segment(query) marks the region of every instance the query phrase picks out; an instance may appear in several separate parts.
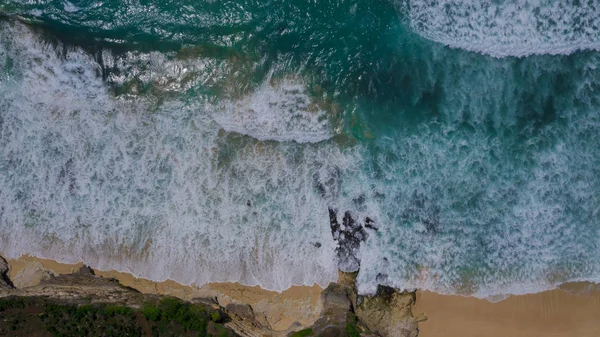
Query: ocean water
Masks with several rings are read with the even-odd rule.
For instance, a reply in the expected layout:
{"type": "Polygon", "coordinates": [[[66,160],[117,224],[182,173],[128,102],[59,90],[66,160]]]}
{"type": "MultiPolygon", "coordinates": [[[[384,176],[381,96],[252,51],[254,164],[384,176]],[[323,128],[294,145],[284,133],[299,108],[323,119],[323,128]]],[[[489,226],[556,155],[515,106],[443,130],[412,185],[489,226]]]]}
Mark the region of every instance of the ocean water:
{"type": "Polygon", "coordinates": [[[157,281],[171,279],[187,285],[229,280],[279,291],[294,285],[327,285],[341,270],[358,270],[359,292],[372,293],[379,283],[408,290],[416,288],[493,299],[551,289],[566,281],[600,281],[600,1],[506,0],[249,0],[227,1],[197,0],[4,0],[0,2],[0,251],[9,258],[27,254],[70,262],[83,261],[95,268],[120,270],[157,281]]]}

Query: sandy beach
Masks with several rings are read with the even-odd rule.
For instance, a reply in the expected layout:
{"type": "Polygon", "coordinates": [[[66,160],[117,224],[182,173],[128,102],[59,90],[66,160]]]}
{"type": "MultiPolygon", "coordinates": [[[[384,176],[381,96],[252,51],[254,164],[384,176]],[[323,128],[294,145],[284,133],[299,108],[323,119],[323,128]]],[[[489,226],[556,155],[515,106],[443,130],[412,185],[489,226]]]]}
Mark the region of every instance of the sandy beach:
{"type": "MultiPolygon", "coordinates": [[[[565,337],[569,336],[592,337],[600,336],[600,286],[586,283],[572,283],[564,285],[559,289],[529,295],[513,296],[496,303],[470,297],[443,295],[425,291],[418,291],[416,304],[413,310],[415,314],[423,313],[428,317],[427,321],[419,323],[419,337],[508,337],[565,337]]],[[[158,282],[136,278],[129,274],[116,271],[96,271],[97,275],[119,279],[121,283],[145,293],[173,295],[188,300],[197,297],[217,297],[220,303],[237,302],[250,304],[263,314],[274,330],[287,330],[296,320],[302,324],[309,324],[318,316],[321,288],[317,286],[309,287],[293,287],[281,293],[263,290],[259,287],[249,287],[234,283],[213,283],[198,287],[185,286],[172,281],[158,282]]],[[[59,263],[55,261],[28,256],[23,257],[8,261],[11,267],[10,276],[14,279],[25,267],[40,266],[58,273],[70,273],[84,264],[75,265],[59,263]]]]}
{"type": "Polygon", "coordinates": [[[597,287],[586,283],[578,284],[571,283],[563,286],[564,290],[557,289],[534,294],[518,296],[512,296],[502,301],[495,303],[471,297],[440,295],[435,293],[418,291],[415,312],[423,311],[427,314],[428,320],[419,324],[419,337],[482,337],[565,337],[569,336],[588,337],[600,336],[600,292],[597,287]]]}

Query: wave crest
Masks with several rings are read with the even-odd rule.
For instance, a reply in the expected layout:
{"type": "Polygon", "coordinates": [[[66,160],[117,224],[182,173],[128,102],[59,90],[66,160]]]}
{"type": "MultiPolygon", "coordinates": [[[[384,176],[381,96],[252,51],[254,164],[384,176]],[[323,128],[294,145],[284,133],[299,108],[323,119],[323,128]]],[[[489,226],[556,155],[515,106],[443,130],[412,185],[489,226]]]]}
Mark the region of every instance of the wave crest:
{"type": "Polygon", "coordinates": [[[497,57],[514,56],[526,56],[534,54],[569,54],[579,50],[600,50],[600,3],[596,1],[587,1],[583,2],[574,0],[560,1],[514,0],[501,1],[445,0],[410,0],[408,7],[409,20],[411,28],[423,37],[449,46],[487,54],[497,57]]]}
{"type": "Polygon", "coordinates": [[[300,143],[313,143],[322,141],[332,137],[332,132],[327,114],[316,102],[312,101],[305,88],[300,82],[289,79],[285,79],[276,83],[272,81],[267,81],[261,85],[259,89],[249,95],[238,100],[231,100],[221,104],[216,110],[214,118],[226,131],[244,134],[260,140],[293,141],[300,143]]]}

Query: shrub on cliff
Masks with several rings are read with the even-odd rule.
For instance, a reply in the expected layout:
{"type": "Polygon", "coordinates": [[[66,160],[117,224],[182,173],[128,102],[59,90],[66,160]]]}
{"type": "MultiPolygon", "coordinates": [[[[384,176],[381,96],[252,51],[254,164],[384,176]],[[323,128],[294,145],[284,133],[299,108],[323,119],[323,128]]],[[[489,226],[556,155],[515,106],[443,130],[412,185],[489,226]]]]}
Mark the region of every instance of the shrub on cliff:
{"type": "Polygon", "coordinates": [[[44,330],[55,336],[101,336],[130,337],[150,336],[154,337],[171,336],[234,336],[234,334],[219,323],[223,321],[223,317],[220,312],[199,304],[193,304],[174,298],[167,297],[156,303],[148,302],[139,310],[124,306],[101,304],[88,304],[77,306],[70,303],[59,302],[41,297],[13,297],[11,298],[0,298],[0,316],[4,318],[0,322],[0,336],[22,336],[43,335],[44,330]]]}
{"type": "Polygon", "coordinates": [[[145,318],[154,322],[160,321],[161,317],[161,310],[152,304],[145,304],[142,309],[142,313],[145,318]]]}

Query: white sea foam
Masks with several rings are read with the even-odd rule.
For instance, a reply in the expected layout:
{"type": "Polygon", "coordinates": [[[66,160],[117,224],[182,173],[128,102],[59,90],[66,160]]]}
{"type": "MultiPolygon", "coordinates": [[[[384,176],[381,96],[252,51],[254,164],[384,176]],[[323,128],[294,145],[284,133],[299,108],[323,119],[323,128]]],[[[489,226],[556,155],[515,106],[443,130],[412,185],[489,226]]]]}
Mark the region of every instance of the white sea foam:
{"type": "Polygon", "coordinates": [[[501,1],[485,0],[411,0],[402,3],[407,12],[411,28],[419,34],[427,38],[450,46],[483,53],[498,57],[513,56],[525,56],[535,54],[569,54],[579,50],[600,50],[600,1],[588,1],[566,0],[562,1],[520,0],[505,0],[501,1]]]}
{"type": "Polygon", "coordinates": [[[304,86],[296,81],[287,78],[275,83],[266,82],[257,90],[244,98],[221,103],[214,115],[215,120],[226,130],[248,135],[260,140],[293,141],[300,143],[323,141],[332,137],[332,129],[328,120],[327,112],[323,111],[316,103],[312,102],[304,86]]]}
{"type": "Polygon", "coordinates": [[[600,278],[599,266],[594,257],[598,252],[597,216],[588,217],[598,199],[594,189],[597,183],[578,158],[589,155],[589,149],[581,152],[574,143],[537,156],[534,173],[523,167],[510,172],[491,162],[486,162],[485,153],[501,154],[503,150],[496,144],[487,143],[485,139],[473,135],[460,154],[451,148],[440,149],[441,140],[434,133],[397,144],[397,152],[404,163],[391,163],[385,158],[379,158],[388,165],[388,172],[406,172],[411,177],[406,179],[387,174],[385,183],[373,185],[372,199],[376,193],[389,196],[380,205],[367,205],[366,213],[372,214],[379,211],[379,223],[397,223],[397,226],[381,226],[379,235],[370,237],[360,250],[361,268],[358,277],[358,289],[360,293],[375,293],[378,282],[406,290],[422,289],[447,294],[461,294],[499,301],[510,295],[521,295],[553,289],[565,282],[578,281],[598,282],[600,278]],[[478,171],[486,171],[493,176],[528,181],[521,187],[476,176],[478,171]],[[480,194],[476,204],[469,205],[469,196],[480,194]],[[454,198],[444,198],[444,192],[453,189],[454,198]]]}
{"type": "Polygon", "coordinates": [[[419,84],[426,89],[437,84],[445,88],[436,123],[423,123],[415,130],[402,130],[373,140],[374,152],[359,144],[347,150],[330,141],[314,142],[328,134],[331,123],[312,107],[300,78],[263,84],[242,99],[208,105],[202,96],[171,99],[165,94],[161,104],[131,88],[123,95],[112,95],[106,83],[123,86],[136,81],[158,87],[159,94],[192,90],[215,74],[212,60],[175,60],[169,55],[151,53],[103,54],[104,66],[115,69],[103,82],[101,65],[81,49],[47,44],[22,25],[2,23],[0,35],[0,251],[12,258],[25,253],[70,262],[84,261],[96,268],[121,270],[158,281],[169,278],[185,284],[230,280],[280,291],[295,283],[325,285],[336,278],[338,267],[326,207],[351,211],[356,219],[373,218],[380,232],[372,232],[359,251],[362,262],[357,284],[361,293],[373,292],[379,282],[401,288],[420,288],[446,293],[461,293],[496,300],[507,294],[530,293],[552,288],[562,281],[600,280],[598,212],[600,126],[597,59],[576,58],[576,68],[562,68],[561,63],[519,64],[526,69],[515,78],[503,75],[512,70],[510,61],[483,60],[484,65],[466,61],[458,68],[456,60],[441,54],[429,55],[434,65],[419,84]],[[536,88],[535,107],[550,101],[559,122],[538,126],[520,126],[524,119],[516,113],[536,113],[521,107],[531,88],[536,88]],[[554,95],[553,80],[573,71],[581,76],[563,78],[565,96],[554,95]],[[275,126],[262,113],[282,123],[275,126]],[[222,128],[249,136],[227,134],[222,128]],[[501,134],[491,137],[489,127],[501,134]]]}
{"type": "MultiPolygon", "coordinates": [[[[447,91],[440,105],[445,108],[439,125],[432,123],[420,126],[414,134],[397,134],[379,145],[387,151],[374,159],[379,176],[365,196],[366,200],[380,198],[379,202],[366,205],[366,214],[378,214],[378,223],[396,226],[381,226],[378,235],[370,237],[360,251],[362,263],[358,279],[359,292],[370,293],[376,291],[377,277],[385,284],[405,289],[426,289],[442,293],[469,295],[496,301],[507,295],[534,293],[555,288],[561,283],[571,281],[600,281],[600,264],[595,256],[600,254],[597,205],[600,200],[598,172],[600,116],[597,112],[600,105],[598,89],[598,55],[582,55],[573,63],[530,59],[518,64],[525,69],[516,79],[504,75],[513,60],[486,63],[485,72],[480,64],[468,63],[458,68],[465,76],[449,76],[452,67],[438,68],[441,73],[435,77],[447,91]],[[560,77],[561,92],[553,91],[553,79],[565,72],[582,74],[574,77],[560,77]],[[532,87],[536,90],[534,107],[520,108],[532,87]],[[538,116],[522,116],[522,114],[555,113],[551,122],[541,123],[538,116]],[[507,130],[499,136],[491,136],[489,130],[491,124],[495,130],[507,130]],[[542,83],[547,85],[523,85],[523,83],[542,83]]],[[[360,188],[343,194],[360,193],[360,188]]],[[[355,177],[360,181],[368,177],[355,177]]]]}
{"type": "MultiPolygon", "coordinates": [[[[11,59],[12,75],[0,83],[0,251],[12,258],[27,254],[70,262],[84,261],[95,268],[120,270],[157,281],[171,279],[186,284],[216,281],[236,281],[273,290],[283,290],[293,285],[316,283],[324,287],[337,276],[335,252],[323,199],[314,189],[314,178],[322,172],[352,170],[356,162],[353,153],[330,144],[307,144],[263,142],[247,137],[229,137],[211,117],[216,113],[199,98],[197,104],[165,100],[158,109],[143,97],[113,97],[100,76],[99,65],[81,49],[48,44],[18,23],[2,23],[0,30],[0,60],[11,59]]],[[[276,98],[280,91],[271,91],[268,95],[274,102],[286,102],[287,98],[276,98]]],[[[295,140],[304,140],[296,128],[295,140]]],[[[263,138],[271,139],[265,131],[261,130],[263,138]]]]}

